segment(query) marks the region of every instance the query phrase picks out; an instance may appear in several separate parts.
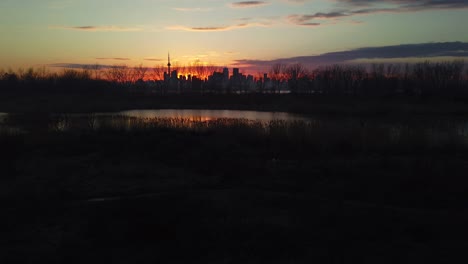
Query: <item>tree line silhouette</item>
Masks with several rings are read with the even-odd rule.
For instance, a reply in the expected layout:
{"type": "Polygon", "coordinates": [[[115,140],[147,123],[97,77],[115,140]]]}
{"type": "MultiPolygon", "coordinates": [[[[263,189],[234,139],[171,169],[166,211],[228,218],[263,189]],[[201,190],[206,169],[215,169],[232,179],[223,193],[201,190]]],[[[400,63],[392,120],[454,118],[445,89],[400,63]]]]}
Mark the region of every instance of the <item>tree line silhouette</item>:
{"type": "MultiPolygon", "coordinates": [[[[285,91],[297,94],[340,95],[356,96],[361,95],[383,96],[390,95],[425,96],[437,96],[446,95],[453,96],[468,95],[468,73],[464,61],[456,60],[448,62],[428,62],[397,64],[372,64],[368,65],[340,64],[321,66],[312,70],[299,63],[288,65],[281,63],[272,64],[267,74],[258,72],[253,78],[254,82],[250,89],[240,90],[245,93],[278,93],[285,91]]],[[[133,92],[157,92],[165,90],[165,84],[164,76],[167,68],[163,65],[152,67],[139,66],[133,67],[122,65],[107,67],[96,65],[85,67],[81,69],[65,69],[60,72],[49,72],[45,67],[4,71],[0,69],[0,88],[2,92],[36,91],[41,92],[97,92],[106,89],[133,92]]],[[[224,90],[209,81],[209,77],[221,72],[223,67],[206,65],[196,62],[187,66],[174,66],[173,69],[184,75],[189,74],[202,82],[207,89],[201,89],[196,92],[223,93],[237,92],[233,90],[224,90]]]]}

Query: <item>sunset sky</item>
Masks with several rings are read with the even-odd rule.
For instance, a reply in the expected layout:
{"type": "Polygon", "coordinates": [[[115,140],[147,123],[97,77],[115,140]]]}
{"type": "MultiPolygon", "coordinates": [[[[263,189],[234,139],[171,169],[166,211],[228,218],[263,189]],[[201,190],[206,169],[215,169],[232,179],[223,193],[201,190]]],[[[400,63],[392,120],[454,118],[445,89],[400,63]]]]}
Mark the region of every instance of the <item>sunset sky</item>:
{"type": "MultiPolygon", "coordinates": [[[[468,57],[468,0],[375,0],[280,0],[239,2],[220,0],[134,0],[130,1],[116,0],[0,0],[0,69],[36,66],[96,64],[109,65],[121,64],[134,65],[143,64],[148,66],[165,63],[168,50],[175,63],[186,64],[197,60],[222,66],[242,65],[246,64],[262,66],[271,60],[293,58],[304,56],[326,64],[328,56],[370,47],[384,47],[406,44],[418,44],[402,46],[397,54],[389,54],[388,50],[381,49],[385,56],[377,54],[367,55],[367,48],[355,56],[342,56],[342,61],[383,57],[397,60],[403,49],[409,49],[402,58],[409,59],[412,50],[419,51],[427,44],[453,42],[449,45],[433,46],[427,54],[415,54],[415,57],[468,57]]],[[[336,58],[331,62],[341,62],[336,58]]]]}

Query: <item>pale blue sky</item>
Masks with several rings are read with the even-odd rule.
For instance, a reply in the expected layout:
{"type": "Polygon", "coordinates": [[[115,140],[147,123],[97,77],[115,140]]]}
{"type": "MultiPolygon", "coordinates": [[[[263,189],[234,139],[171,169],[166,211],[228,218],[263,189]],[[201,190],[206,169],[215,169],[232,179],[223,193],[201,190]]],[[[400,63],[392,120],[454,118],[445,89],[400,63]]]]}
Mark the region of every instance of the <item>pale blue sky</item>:
{"type": "Polygon", "coordinates": [[[197,0],[168,1],[164,0],[1,0],[0,5],[0,31],[2,38],[0,45],[0,68],[37,66],[58,63],[143,64],[148,65],[161,64],[157,59],[165,60],[169,50],[174,60],[184,64],[197,60],[222,65],[230,65],[237,60],[269,60],[299,56],[306,56],[365,47],[434,42],[468,41],[468,1],[458,0],[439,1],[425,0],[374,1],[358,0],[317,0],[293,1],[282,0],[237,2],[233,1],[197,0]]]}

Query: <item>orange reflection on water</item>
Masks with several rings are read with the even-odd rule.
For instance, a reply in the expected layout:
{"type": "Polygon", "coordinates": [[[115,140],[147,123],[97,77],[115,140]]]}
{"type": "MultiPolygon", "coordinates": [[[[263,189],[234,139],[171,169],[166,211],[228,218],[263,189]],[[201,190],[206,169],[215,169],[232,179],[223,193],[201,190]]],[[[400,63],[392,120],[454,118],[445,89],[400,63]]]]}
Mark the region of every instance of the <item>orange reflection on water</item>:
{"type": "Polygon", "coordinates": [[[196,116],[192,116],[194,117],[190,117],[189,120],[193,122],[206,122],[214,120],[214,118],[210,117],[196,116]]]}

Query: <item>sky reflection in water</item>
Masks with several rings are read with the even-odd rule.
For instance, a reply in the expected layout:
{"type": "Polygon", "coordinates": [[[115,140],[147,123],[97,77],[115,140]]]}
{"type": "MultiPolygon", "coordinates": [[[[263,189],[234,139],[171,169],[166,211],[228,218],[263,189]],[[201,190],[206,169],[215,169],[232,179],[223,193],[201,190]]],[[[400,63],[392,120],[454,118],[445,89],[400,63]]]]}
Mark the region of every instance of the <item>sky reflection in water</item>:
{"type": "Polygon", "coordinates": [[[184,110],[166,109],[164,110],[133,110],[121,112],[116,114],[132,117],[145,118],[178,118],[189,119],[193,121],[207,121],[222,118],[245,119],[266,122],[274,120],[295,121],[299,120],[304,121],[309,121],[310,118],[294,114],[282,112],[269,112],[249,111],[227,110],[184,110]]]}

